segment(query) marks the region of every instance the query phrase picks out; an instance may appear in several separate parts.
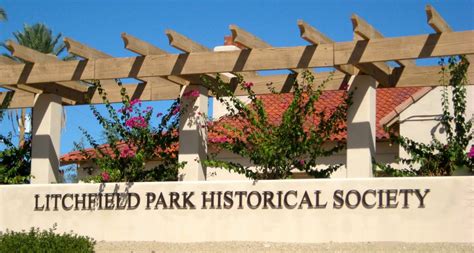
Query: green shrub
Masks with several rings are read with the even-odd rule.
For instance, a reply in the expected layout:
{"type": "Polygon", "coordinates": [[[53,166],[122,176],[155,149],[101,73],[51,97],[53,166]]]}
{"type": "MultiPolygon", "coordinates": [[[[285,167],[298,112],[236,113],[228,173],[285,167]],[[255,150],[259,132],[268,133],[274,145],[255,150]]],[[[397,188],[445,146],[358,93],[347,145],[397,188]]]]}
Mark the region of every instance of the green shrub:
{"type": "MultiPolygon", "coordinates": [[[[230,85],[218,82],[217,90],[213,90],[218,100],[225,105],[230,112],[228,118],[232,118],[233,122],[238,122],[245,127],[236,127],[234,123],[230,124],[225,122],[209,125],[209,131],[215,133],[218,137],[208,139],[216,147],[217,151],[209,155],[205,163],[208,167],[218,167],[242,174],[249,178],[256,180],[263,179],[281,179],[292,178],[294,171],[303,172],[315,178],[327,178],[343,164],[331,165],[326,168],[316,168],[321,158],[336,154],[345,148],[345,143],[341,141],[336,141],[334,146],[329,146],[332,137],[346,131],[345,122],[348,108],[351,103],[351,96],[346,92],[340,95],[340,103],[332,108],[316,108],[316,104],[322,96],[325,84],[331,79],[332,75],[318,86],[315,82],[315,78],[309,71],[301,72],[302,81],[293,83],[293,98],[277,122],[272,122],[269,118],[262,99],[252,90],[253,83],[244,81],[240,75],[237,84],[247,93],[251,103],[245,104],[229,90],[230,85]],[[221,160],[216,157],[220,150],[227,150],[251,161],[254,166],[221,160]],[[219,92],[229,97],[229,100],[223,99],[219,92]]],[[[277,93],[270,83],[269,88],[272,93],[277,93]]]]}
{"type": "Polygon", "coordinates": [[[4,234],[0,232],[0,252],[36,253],[37,252],[52,253],[56,252],[60,253],[67,252],[82,252],[80,253],[94,252],[95,241],[91,238],[70,233],[57,234],[53,232],[56,230],[56,224],[52,229],[46,230],[41,230],[38,228],[32,228],[28,231],[16,232],[7,230],[4,234]]]}
{"type": "Polygon", "coordinates": [[[467,150],[470,142],[473,138],[472,125],[471,120],[466,118],[467,92],[466,87],[468,84],[467,74],[469,63],[467,59],[463,56],[455,57],[449,57],[447,67],[443,58],[440,63],[442,67],[440,83],[444,86],[441,103],[442,107],[442,115],[440,119],[440,123],[446,134],[446,140],[440,140],[433,136],[431,143],[422,143],[403,136],[398,135],[394,128],[386,129],[390,134],[391,141],[400,145],[409,155],[407,158],[399,158],[400,165],[409,166],[400,170],[393,168],[389,165],[383,165],[375,162],[375,169],[374,174],[377,176],[389,176],[393,177],[406,176],[451,176],[455,170],[462,170],[466,168],[472,172],[474,168],[473,160],[468,155],[467,150]],[[450,90],[453,95],[448,95],[450,90]]]}

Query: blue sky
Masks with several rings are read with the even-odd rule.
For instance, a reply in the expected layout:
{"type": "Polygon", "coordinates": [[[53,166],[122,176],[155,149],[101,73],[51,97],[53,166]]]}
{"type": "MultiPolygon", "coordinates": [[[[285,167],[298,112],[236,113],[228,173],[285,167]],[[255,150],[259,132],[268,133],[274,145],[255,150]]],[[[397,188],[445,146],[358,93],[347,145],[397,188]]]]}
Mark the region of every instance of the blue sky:
{"type": "MultiPolygon", "coordinates": [[[[222,44],[224,35],[230,35],[228,25],[235,24],[251,32],[275,46],[294,46],[307,44],[300,38],[296,23],[297,19],[303,19],[336,41],[352,41],[352,27],[350,19],[351,14],[355,13],[366,20],[388,37],[433,33],[427,23],[424,9],[426,4],[432,4],[456,31],[474,29],[474,0],[428,1],[407,0],[327,1],[256,1],[162,1],[138,0],[0,0],[0,6],[6,10],[8,15],[8,22],[0,23],[0,41],[12,38],[12,32],[22,29],[23,23],[32,24],[39,22],[47,24],[55,33],[60,32],[65,36],[72,38],[117,57],[133,56],[134,54],[124,49],[120,34],[125,31],[172,53],[179,53],[176,49],[169,46],[164,32],[167,28],[175,30],[210,48],[222,44]]],[[[101,131],[87,106],[66,107],[67,123],[62,136],[61,149],[62,154],[71,150],[73,141],[79,141],[82,135],[78,128],[80,126],[87,128],[92,134],[99,137],[101,131]]],[[[11,129],[10,122],[3,120],[0,134],[11,129]]],[[[169,103],[155,102],[152,105],[162,109],[169,103]]]]}

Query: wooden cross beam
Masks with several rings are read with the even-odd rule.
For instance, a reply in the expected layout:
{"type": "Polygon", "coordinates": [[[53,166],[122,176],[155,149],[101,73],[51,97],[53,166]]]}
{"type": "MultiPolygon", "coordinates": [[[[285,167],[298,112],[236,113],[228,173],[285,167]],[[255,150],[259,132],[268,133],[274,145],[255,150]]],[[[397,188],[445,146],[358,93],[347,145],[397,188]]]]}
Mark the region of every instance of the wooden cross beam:
{"type": "MultiPolygon", "coordinates": [[[[351,22],[352,21],[355,40],[363,39],[364,40],[377,39],[384,38],[384,36],[376,29],[371,25],[361,18],[355,14],[353,14],[351,18],[351,22]]],[[[413,67],[416,66],[415,62],[412,60],[401,60],[396,62],[401,66],[409,67],[413,67]]]]}
{"type": "Polygon", "coordinates": [[[438,33],[447,32],[452,32],[453,30],[440,14],[438,13],[434,7],[430,5],[426,5],[425,12],[426,10],[427,20],[428,24],[438,33]]]}
{"type": "Polygon", "coordinates": [[[260,70],[325,67],[331,67],[336,65],[353,64],[446,56],[464,54],[474,54],[474,31],[457,32],[376,39],[365,41],[346,42],[329,44],[281,48],[268,48],[238,51],[216,52],[206,52],[172,55],[151,55],[143,57],[133,57],[45,63],[39,63],[29,66],[24,64],[16,65],[0,65],[0,84],[14,84],[48,82],[56,82],[76,80],[108,79],[123,78],[138,78],[154,76],[182,75],[227,72],[240,72],[260,70]]]}
{"type": "MultiPolygon", "coordinates": [[[[377,80],[379,85],[385,86],[389,86],[390,76],[392,71],[390,67],[384,62],[376,62],[372,63],[365,63],[354,65],[363,72],[372,76],[377,80]]],[[[380,33],[364,20],[357,16],[358,15],[353,14],[351,18],[353,26],[354,34],[354,41],[363,40],[369,40],[375,38],[384,38],[380,33]]]]}
{"type": "MultiPolygon", "coordinates": [[[[147,42],[141,40],[131,35],[126,33],[122,33],[121,36],[123,40],[125,48],[135,53],[143,56],[150,55],[168,55],[169,53],[147,42]]],[[[186,78],[178,76],[166,76],[167,79],[176,83],[182,86],[190,84],[191,81],[199,80],[199,78],[193,77],[186,78]]]]}
{"type": "MultiPolygon", "coordinates": [[[[169,40],[169,44],[174,47],[186,53],[211,52],[212,50],[203,45],[200,44],[177,32],[169,29],[165,31],[165,32],[169,40]]],[[[256,76],[256,74],[253,70],[245,73],[239,73],[245,78],[256,76]]],[[[221,75],[222,79],[227,82],[231,82],[231,78],[228,77],[228,75],[221,75]]],[[[212,75],[207,76],[212,80],[216,77],[212,75]]]]}
{"type": "MultiPolygon", "coordinates": [[[[453,32],[452,28],[449,25],[441,15],[437,12],[435,8],[430,5],[427,5],[426,8],[427,21],[430,26],[438,33],[444,33],[453,32]]],[[[474,67],[474,56],[472,55],[466,55],[466,57],[471,64],[470,66],[474,67]]]]}
{"type": "MultiPolygon", "coordinates": [[[[73,100],[79,102],[84,102],[86,94],[89,88],[88,86],[76,81],[68,81],[64,82],[44,82],[42,85],[36,85],[32,88],[40,89],[44,92],[57,94],[62,97],[73,100]]],[[[12,41],[8,41],[4,44],[6,44],[7,48],[11,51],[13,56],[34,64],[39,63],[62,62],[54,56],[41,53],[37,51],[24,46],[18,44],[12,41]]]]}
{"type": "MultiPolygon", "coordinates": [[[[297,22],[300,32],[300,36],[305,40],[314,45],[328,44],[332,44],[335,42],[312,26],[302,20],[298,20],[297,22]]],[[[354,70],[354,66],[350,65],[336,65],[335,68],[340,71],[348,75],[355,75],[356,71],[354,70]]]]}
{"type": "MultiPolygon", "coordinates": [[[[272,46],[266,42],[256,36],[245,30],[235,25],[230,25],[229,28],[231,30],[233,41],[240,45],[241,45],[249,49],[264,48],[272,48],[272,46]]],[[[293,73],[299,73],[305,69],[291,69],[289,70],[293,73]]],[[[314,71],[310,70],[310,72],[314,75],[314,71]]]]}
{"type": "MultiPolygon", "coordinates": [[[[145,83],[136,84],[136,88],[133,94],[130,94],[131,97],[141,97],[141,93],[148,94],[153,94],[153,88],[158,88],[159,92],[163,92],[163,88],[171,89],[173,91],[179,91],[179,84],[171,81],[166,78],[160,77],[147,77],[142,79],[145,83]],[[178,88],[174,87],[178,85],[178,88]]],[[[113,57],[105,53],[95,49],[89,47],[74,40],[70,38],[65,38],[65,43],[67,46],[70,53],[74,54],[87,59],[112,58],[113,57]]],[[[110,96],[117,96],[120,92],[116,94],[111,94],[111,89],[118,84],[112,80],[100,80],[103,87],[110,96]]]]}
{"type": "MultiPolygon", "coordinates": [[[[40,94],[45,92],[54,93],[56,92],[55,88],[62,88],[54,84],[49,84],[39,83],[37,84],[27,84],[7,85],[3,86],[3,87],[16,92],[13,97],[14,99],[20,95],[17,95],[25,92],[33,94],[40,94]]],[[[0,56],[0,64],[13,65],[18,65],[22,63],[20,63],[14,60],[4,56],[0,56]]],[[[62,103],[65,105],[73,105],[77,103],[76,101],[66,98],[62,97],[62,103]]]]}

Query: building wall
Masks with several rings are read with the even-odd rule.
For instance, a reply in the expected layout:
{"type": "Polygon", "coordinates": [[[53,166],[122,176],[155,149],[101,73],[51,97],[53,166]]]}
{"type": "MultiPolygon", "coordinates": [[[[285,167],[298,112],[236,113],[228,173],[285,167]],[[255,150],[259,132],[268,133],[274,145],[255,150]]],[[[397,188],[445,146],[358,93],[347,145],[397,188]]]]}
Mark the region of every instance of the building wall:
{"type": "Polygon", "coordinates": [[[201,182],[171,182],[84,184],[49,184],[0,186],[0,231],[11,230],[17,231],[28,230],[32,227],[48,229],[57,224],[57,233],[72,231],[79,234],[93,237],[96,241],[151,241],[181,243],[196,242],[240,241],[294,243],[361,242],[455,242],[474,243],[474,223],[472,203],[474,191],[474,177],[420,177],[412,178],[334,179],[276,180],[201,182]]]}
{"type": "MultiPolygon", "coordinates": [[[[445,130],[441,126],[439,120],[442,114],[442,109],[441,102],[443,87],[436,87],[418,101],[409,107],[401,113],[399,118],[400,130],[400,135],[425,143],[429,143],[434,137],[442,141],[446,141],[445,130]]],[[[467,91],[466,119],[473,119],[474,113],[474,85],[470,85],[466,87],[467,91]]],[[[405,150],[400,147],[400,157],[405,158],[409,157],[405,150]]],[[[472,140],[470,146],[469,144],[467,151],[474,142],[472,140]]]]}
{"type": "MultiPolygon", "coordinates": [[[[82,162],[78,164],[77,169],[77,181],[81,181],[88,177],[93,176],[100,175],[100,170],[99,170],[97,165],[90,161],[85,161],[87,162],[82,162]]],[[[145,169],[151,169],[156,166],[157,166],[159,162],[155,161],[150,161],[146,163],[145,169]]]]}
{"type": "MultiPolygon", "coordinates": [[[[445,140],[444,129],[440,128],[439,120],[442,111],[441,106],[441,94],[443,87],[436,87],[401,113],[399,117],[400,131],[401,135],[421,142],[428,143],[431,141],[433,136],[441,140],[445,140]]],[[[395,162],[398,157],[407,157],[406,153],[402,148],[395,144],[391,144],[387,141],[378,141],[376,145],[376,161],[382,163],[389,164],[396,168],[401,168],[402,166],[395,162]]],[[[346,161],[346,152],[343,151],[331,157],[321,158],[321,167],[326,167],[331,164],[344,164],[330,177],[335,178],[347,178],[346,161]]],[[[220,168],[207,168],[207,180],[211,181],[222,180],[239,180],[246,178],[242,175],[232,173],[220,168]]],[[[471,85],[467,87],[467,111],[466,116],[469,120],[474,114],[474,86],[471,85]]],[[[232,161],[251,166],[249,161],[227,151],[223,151],[216,157],[225,161],[232,161]]],[[[213,105],[213,118],[218,119],[228,113],[224,104],[214,100],[213,105]]],[[[79,180],[88,175],[83,168],[91,167],[96,168],[92,163],[88,162],[79,164],[78,173],[79,180]]],[[[294,178],[306,178],[306,174],[301,174],[295,173],[294,178]]],[[[156,165],[156,162],[151,162],[146,165],[151,168],[156,165]]],[[[249,102],[248,98],[241,96],[240,98],[245,102],[249,102]]],[[[98,174],[98,170],[94,170],[93,174],[98,174]]]]}
{"type": "MultiPolygon", "coordinates": [[[[376,160],[379,162],[389,164],[395,167],[397,166],[396,159],[398,156],[398,145],[391,145],[389,142],[381,141],[377,142],[376,153],[376,160]]],[[[343,151],[330,157],[324,157],[319,159],[321,165],[316,168],[325,168],[329,165],[342,164],[342,166],[335,172],[331,176],[331,178],[347,178],[347,172],[345,164],[346,162],[346,152],[344,149],[343,151]]],[[[208,168],[207,175],[208,175],[207,180],[211,181],[222,180],[232,180],[245,179],[245,176],[230,172],[224,169],[218,168],[208,168]]],[[[221,151],[215,158],[225,161],[230,161],[235,162],[252,167],[250,161],[228,151],[221,151]]],[[[305,173],[300,173],[294,172],[294,178],[309,178],[305,173]]]]}

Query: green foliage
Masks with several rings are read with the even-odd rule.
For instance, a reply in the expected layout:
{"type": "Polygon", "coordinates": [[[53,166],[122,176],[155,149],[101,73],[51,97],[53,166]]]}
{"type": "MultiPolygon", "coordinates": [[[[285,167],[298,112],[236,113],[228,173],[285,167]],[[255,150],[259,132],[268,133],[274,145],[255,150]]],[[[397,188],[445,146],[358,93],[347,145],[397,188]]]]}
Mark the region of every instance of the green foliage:
{"type": "MultiPolygon", "coordinates": [[[[29,137],[26,137],[20,134],[20,144],[16,147],[11,141],[12,137],[11,133],[7,136],[0,136],[0,141],[5,148],[0,153],[0,184],[13,184],[28,183],[30,178],[31,152],[31,141],[29,137]]],[[[25,24],[23,31],[18,31],[13,33],[14,38],[19,44],[33,49],[46,54],[51,54],[58,55],[66,48],[60,39],[62,34],[53,35],[52,31],[45,24],[37,24],[30,26],[25,24]]],[[[8,108],[8,104],[14,92],[10,92],[8,97],[0,107],[0,122],[3,118],[3,109],[8,108]]],[[[4,55],[17,61],[22,61],[22,60],[7,54],[4,55]]],[[[21,122],[25,122],[24,114],[22,114],[21,122]]],[[[4,43],[0,43],[1,46],[8,49],[4,43]]],[[[3,9],[0,9],[0,20],[2,13],[3,9]]],[[[13,119],[17,117],[9,116],[13,119]]]]}
{"type": "Polygon", "coordinates": [[[65,252],[78,253],[83,253],[94,252],[94,246],[96,242],[91,237],[81,236],[71,233],[55,234],[56,226],[53,226],[53,228],[48,230],[41,230],[37,228],[32,228],[28,231],[16,232],[7,230],[4,234],[0,232],[0,252],[37,253],[41,252],[54,253],[61,253],[65,252]]]}
{"type": "Polygon", "coordinates": [[[6,11],[2,8],[0,8],[0,21],[5,21],[7,20],[7,16],[6,11]]]}
{"type": "MultiPolygon", "coordinates": [[[[19,44],[30,48],[45,54],[52,54],[58,56],[64,51],[66,47],[64,43],[60,40],[62,35],[61,32],[54,36],[51,29],[44,24],[38,23],[31,26],[27,24],[24,24],[23,30],[19,31],[13,32],[14,40],[19,44]]],[[[13,57],[5,53],[5,56],[21,61],[21,60],[13,57]]],[[[0,44],[0,45],[8,50],[8,47],[4,43],[0,44]]]]}
{"type": "MultiPolygon", "coordinates": [[[[224,103],[230,112],[230,117],[234,120],[243,122],[243,129],[224,123],[224,130],[220,130],[213,125],[209,126],[209,131],[213,131],[222,136],[215,140],[209,139],[211,143],[218,146],[219,150],[228,150],[250,160],[256,166],[255,171],[248,166],[232,162],[218,160],[216,156],[218,152],[211,154],[205,162],[206,166],[218,167],[242,174],[251,179],[280,179],[291,178],[294,171],[304,172],[316,178],[327,178],[342,165],[339,164],[320,169],[315,168],[320,157],[328,157],[344,149],[345,142],[337,142],[333,145],[328,144],[333,135],[346,131],[345,123],[347,110],[351,100],[346,92],[341,98],[341,103],[331,110],[323,109],[316,110],[315,104],[321,96],[325,85],[329,79],[323,81],[321,85],[314,89],[314,77],[308,72],[302,72],[304,81],[300,83],[295,82],[293,86],[294,93],[293,98],[289,106],[284,112],[279,123],[270,123],[262,101],[251,88],[254,84],[244,82],[241,77],[238,82],[241,88],[247,91],[251,103],[247,105],[235,96],[227,89],[228,85],[219,80],[215,93],[220,102],[224,103]],[[223,99],[220,95],[227,95],[230,99],[223,99]],[[312,122],[319,122],[317,125],[312,122]]],[[[276,93],[273,88],[269,85],[271,92],[276,93]]]]}
{"type": "Polygon", "coordinates": [[[397,135],[392,129],[386,131],[390,131],[390,137],[392,142],[397,143],[408,153],[409,158],[405,159],[399,158],[400,163],[409,167],[400,171],[387,166],[379,166],[379,170],[375,170],[379,176],[451,176],[455,170],[466,168],[474,169],[473,161],[468,156],[466,150],[473,137],[471,130],[472,126],[471,121],[465,118],[466,112],[466,88],[467,80],[466,75],[469,63],[464,56],[449,58],[447,67],[442,59],[441,61],[442,69],[442,74],[441,83],[444,87],[441,101],[442,107],[442,114],[440,122],[446,134],[446,141],[437,140],[433,135],[433,140],[428,144],[421,143],[402,136],[397,135]],[[448,95],[451,90],[452,96],[448,95]],[[451,77],[447,81],[447,76],[451,77]]]}
{"type": "Polygon", "coordinates": [[[179,137],[176,130],[179,126],[180,106],[180,101],[176,100],[165,115],[160,115],[161,121],[157,127],[150,127],[150,120],[154,115],[151,106],[141,111],[141,102],[137,100],[131,100],[120,82],[123,107],[117,111],[112,106],[107,98],[107,94],[100,84],[96,82],[97,91],[102,98],[108,113],[108,117],[102,116],[92,104],[90,107],[94,115],[104,130],[106,139],[106,145],[99,145],[87,131],[81,128],[85,137],[95,150],[95,155],[86,152],[83,147],[75,143],[76,148],[82,151],[86,158],[91,160],[99,167],[101,175],[89,178],[95,182],[117,182],[168,181],[177,180],[178,171],[184,164],[178,162],[178,151],[176,146],[179,141],[179,137]],[[146,169],[146,163],[153,160],[158,160],[159,164],[150,169],[146,169]]]}
{"type": "Polygon", "coordinates": [[[4,136],[0,135],[0,141],[5,147],[0,153],[0,184],[18,184],[29,183],[30,176],[31,158],[31,138],[27,138],[22,146],[16,147],[11,141],[11,136],[4,136]]]}
{"type": "MultiPolygon", "coordinates": [[[[0,146],[3,148],[0,152],[0,184],[16,184],[29,183],[30,176],[31,156],[31,139],[29,135],[22,144],[17,147],[11,142],[12,138],[11,132],[10,134],[6,136],[0,135],[0,146]]],[[[10,99],[8,99],[4,104],[0,105],[0,123],[3,119],[3,115],[4,109],[8,107],[10,99]]]]}

